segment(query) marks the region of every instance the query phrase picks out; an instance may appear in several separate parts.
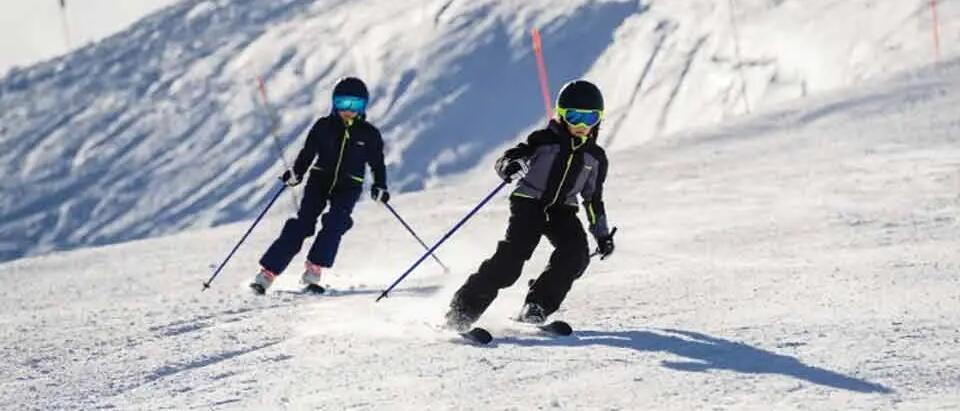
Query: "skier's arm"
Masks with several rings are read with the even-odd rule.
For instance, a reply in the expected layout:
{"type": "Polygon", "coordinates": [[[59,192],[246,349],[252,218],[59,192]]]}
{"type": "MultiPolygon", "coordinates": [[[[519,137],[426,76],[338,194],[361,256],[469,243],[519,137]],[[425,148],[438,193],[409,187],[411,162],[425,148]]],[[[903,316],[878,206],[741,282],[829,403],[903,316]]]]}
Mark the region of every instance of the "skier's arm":
{"type": "Polygon", "coordinates": [[[323,124],[323,119],[319,119],[312,127],[307,136],[304,146],[300,151],[293,165],[293,171],[298,180],[302,179],[303,175],[306,173],[313,163],[318,153],[319,143],[322,133],[324,129],[323,124]]]}
{"type": "Polygon", "coordinates": [[[529,157],[533,155],[537,147],[543,144],[543,138],[537,130],[529,135],[525,141],[520,143],[514,147],[505,151],[501,158],[510,160],[525,159],[529,159],[529,157]]]}
{"type": "Polygon", "coordinates": [[[375,132],[373,148],[371,147],[370,159],[369,168],[370,166],[374,178],[373,187],[383,190],[387,190],[387,181],[384,156],[384,143],[378,130],[375,132]]]}
{"type": "Polygon", "coordinates": [[[583,198],[583,205],[586,210],[588,219],[590,232],[598,242],[610,235],[608,226],[603,198],[603,186],[607,175],[608,163],[605,155],[601,155],[599,159],[599,164],[589,177],[585,186],[581,194],[583,198]]]}
{"type": "Polygon", "coordinates": [[[536,148],[545,142],[541,132],[535,131],[528,136],[525,142],[521,142],[516,146],[505,151],[503,155],[495,162],[494,169],[501,178],[508,182],[513,181],[516,176],[525,174],[527,170],[529,162],[536,152],[536,148]]]}

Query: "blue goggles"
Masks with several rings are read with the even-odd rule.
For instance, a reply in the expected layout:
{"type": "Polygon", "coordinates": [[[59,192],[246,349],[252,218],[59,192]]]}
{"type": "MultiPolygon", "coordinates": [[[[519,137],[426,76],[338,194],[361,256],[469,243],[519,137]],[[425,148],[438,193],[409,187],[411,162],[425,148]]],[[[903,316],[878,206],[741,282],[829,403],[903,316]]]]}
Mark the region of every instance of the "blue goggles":
{"type": "Polygon", "coordinates": [[[366,99],[358,97],[345,95],[333,96],[333,106],[336,111],[349,111],[359,113],[364,113],[366,108],[367,103],[366,99]]]}
{"type": "Polygon", "coordinates": [[[585,125],[589,127],[592,127],[598,124],[603,118],[603,111],[599,110],[586,110],[562,108],[557,108],[557,112],[561,118],[569,124],[574,126],[579,125],[585,125]]]}

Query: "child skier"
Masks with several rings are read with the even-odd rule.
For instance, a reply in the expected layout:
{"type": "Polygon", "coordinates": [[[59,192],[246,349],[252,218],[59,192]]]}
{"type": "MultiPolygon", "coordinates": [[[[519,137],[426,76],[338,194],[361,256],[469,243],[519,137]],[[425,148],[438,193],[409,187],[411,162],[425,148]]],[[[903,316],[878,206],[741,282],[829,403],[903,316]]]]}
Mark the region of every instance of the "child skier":
{"type": "Polygon", "coordinates": [[[604,107],[601,91],[590,82],[579,80],[565,84],[557,99],[557,116],[546,127],[529,135],[526,141],[506,151],[494,166],[501,178],[510,181],[519,176],[520,180],[510,199],[510,217],[505,239],[499,243],[493,256],[482,263],[476,273],[472,274],[455,294],[446,317],[446,327],[466,332],[496,298],[499,290],[511,286],[519,278],[524,264],[532,255],[542,236],[546,236],[554,248],[547,266],[540,276],[531,284],[518,320],[525,323],[541,324],[558,309],[576,279],[580,277],[589,263],[588,245],[582,224],[577,216],[577,194],[581,194],[587,214],[590,230],[598,245],[598,252],[605,258],[614,251],[613,237],[608,228],[602,196],[608,162],[604,151],[596,142],[604,107]]]}
{"type": "Polygon", "coordinates": [[[261,268],[250,287],[259,294],[264,293],[300,250],[305,239],[314,234],[318,218],[329,203],[329,208],[322,218],[322,227],[307,256],[302,279],[309,291],[320,293],[324,291],[320,284],[322,269],[333,265],[343,234],[352,227],[351,213],[362,192],[366,164],[371,168],[374,179],[371,194],[374,200],[387,203],[390,197],[387,190],[382,138],[377,128],[364,120],[369,97],[365,84],[357,78],[349,77],[339,80],[333,91],[331,114],[317,120],[309,132],[304,146],[297,157],[291,170],[287,170],[280,178],[288,187],[299,185],[309,168],[309,173],[298,215],[286,222],[279,236],[260,259],[261,268]]]}

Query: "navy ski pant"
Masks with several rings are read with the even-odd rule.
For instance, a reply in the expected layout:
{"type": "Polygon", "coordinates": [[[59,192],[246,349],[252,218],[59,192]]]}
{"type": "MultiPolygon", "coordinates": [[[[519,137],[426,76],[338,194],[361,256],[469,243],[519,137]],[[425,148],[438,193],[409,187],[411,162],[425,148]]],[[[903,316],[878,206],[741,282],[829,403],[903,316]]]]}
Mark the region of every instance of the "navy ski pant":
{"type": "Polygon", "coordinates": [[[332,267],[343,235],[353,226],[352,211],[362,192],[362,186],[346,187],[337,186],[329,192],[329,182],[320,176],[311,174],[304,191],[304,196],[297,217],[287,220],[279,236],[272,244],[261,258],[260,263],[262,267],[278,275],[285,270],[295,255],[299,253],[306,238],[314,235],[318,218],[329,203],[329,208],[322,217],[320,230],[307,256],[309,262],[325,267],[332,267]]]}
{"type": "Polygon", "coordinates": [[[513,285],[521,275],[524,264],[531,257],[543,235],[547,237],[554,248],[547,266],[530,287],[525,302],[539,304],[544,310],[546,315],[550,315],[559,308],[576,279],[580,277],[589,263],[588,245],[583,227],[576,213],[576,207],[566,206],[556,207],[544,213],[542,203],[535,200],[513,197],[511,201],[511,214],[505,239],[499,242],[495,254],[482,263],[476,273],[471,275],[460,289],[455,293],[451,306],[451,314],[458,323],[469,324],[477,320],[497,296],[499,290],[513,285]]]}

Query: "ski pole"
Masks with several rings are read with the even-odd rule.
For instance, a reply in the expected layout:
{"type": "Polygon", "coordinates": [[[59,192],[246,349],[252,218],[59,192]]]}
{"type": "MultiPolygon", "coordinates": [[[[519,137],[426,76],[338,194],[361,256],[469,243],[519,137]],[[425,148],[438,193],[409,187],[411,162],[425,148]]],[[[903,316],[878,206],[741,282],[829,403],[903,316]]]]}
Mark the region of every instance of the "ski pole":
{"type": "Polygon", "coordinates": [[[215,271],[208,281],[203,283],[203,291],[209,288],[211,283],[219,274],[238,249],[272,206],[275,202],[285,190],[288,187],[282,183],[280,188],[272,198],[250,227],[215,271]]]}
{"type": "Polygon", "coordinates": [[[378,302],[385,297],[423,261],[430,255],[455,232],[463,225],[501,190],[508,184],[508,181],[504,180],[476,206],[465,216],[448,232],[409,268],[392,284],[386,289],[381,294],[375,301],[378,302]]]}
{"type": "Polygon", "coordinates": [[[445,273],[449,273],[449,268],[441,262],[441,260],[433,253],[429,251],[429,246],[421,239],[401,216],[397,212],[391,205],[387,203],[382,203],[396,218],[411,235],[422,245],[424,249],[428,251],[430,255],[443,269],[445,273]]]}
{"type": "MultiPolygon", "coordinates": [[[[276,112],[270,103],[267,95],[265,83],[262,77],[258,75],[257,78],[259,92],[263,106],[271,122],[269,133],[272,139],[273,144],[278,152],[285,170],[292,170],[291,164],[287,160],[282,146],[280,140],[276,134],[276,130],[280,125],[280,120],[276,112]]],[[[296,189],[291,191],[294,212],[298,212],[300,201],[296,193],[296,189]]]]}

